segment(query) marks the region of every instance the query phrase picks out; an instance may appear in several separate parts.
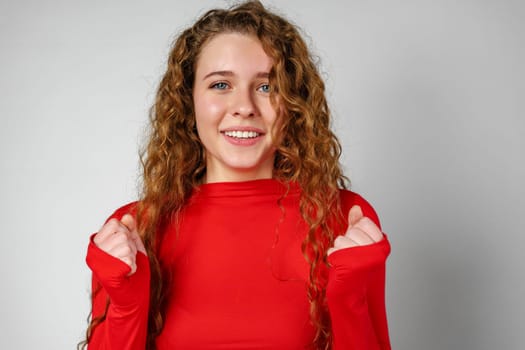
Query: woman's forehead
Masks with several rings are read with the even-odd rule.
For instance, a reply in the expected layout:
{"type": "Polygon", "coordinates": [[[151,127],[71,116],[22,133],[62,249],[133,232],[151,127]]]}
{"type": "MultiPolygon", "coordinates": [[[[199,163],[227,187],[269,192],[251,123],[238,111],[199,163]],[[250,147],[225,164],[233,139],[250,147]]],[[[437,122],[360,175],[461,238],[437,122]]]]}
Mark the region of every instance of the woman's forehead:
{"type": "Polygon", "coordinates": [[[214,72],[230,72],[234,74],[258,74],[262,72],[268,73],[272,67],[272,59],[266,54],[261,43],[257,37],[251,35],[238,33],[225,33],[217,35],[208,41],[203,47],[196,63],[196,70],[197,75],[202,77],[214,72]]]}

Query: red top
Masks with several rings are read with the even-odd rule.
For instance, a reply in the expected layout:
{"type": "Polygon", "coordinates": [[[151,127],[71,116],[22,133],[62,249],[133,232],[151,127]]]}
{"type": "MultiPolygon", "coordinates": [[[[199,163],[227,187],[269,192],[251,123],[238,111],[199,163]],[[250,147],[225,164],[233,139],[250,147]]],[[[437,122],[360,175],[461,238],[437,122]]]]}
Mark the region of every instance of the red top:
{"type": "MultiPolygon", "coordinates": [[[[306,292],[309,266],[301,252],[301,246],[307,227],[299,212],[300,189],[293,186],[284,198],[285,186],[274,180],[256,180],[238,183],[217,183],[201,185],[195,192],[182,213],[177,232],[174,224],[163,230],[159,258],[164,269],[171,274],[172,279],[164,327],[156,342],[158,350],[177,349],[306,349],[313,339],[314,333],[309,316],[309,304],[306,292]]],[[[331,266],[328,277],[327,298],[331,318],[335,350],[368,349],[390,349],[385,308],[385,261],[390,249],[386,235],[383,240],[371,245],[344,249],[335,252],[327,258],[331,266]]],[[[93,300],[93,317],[103,313],[107,295],[111,300],[106,320],[96,327],[88,349],[144,349],[147,325],[149,290],[149,266],[147,257],[139,252],[137,258],[137,272],[130,277],[126,276],[130,269],[125,263],[103,252],[91,242],[88,249],[87,262],[93,272],[93,289],[103,287],[93,300]]],[[[363,198],[353,192],[341,190],[342,209],[346,213],[355,203],[361,206],[363,213],[379,225],[375,211],[363,198]]],[[[117,210],[112,217],[120,218],[131,210],[132,204],[117,210]]]]}

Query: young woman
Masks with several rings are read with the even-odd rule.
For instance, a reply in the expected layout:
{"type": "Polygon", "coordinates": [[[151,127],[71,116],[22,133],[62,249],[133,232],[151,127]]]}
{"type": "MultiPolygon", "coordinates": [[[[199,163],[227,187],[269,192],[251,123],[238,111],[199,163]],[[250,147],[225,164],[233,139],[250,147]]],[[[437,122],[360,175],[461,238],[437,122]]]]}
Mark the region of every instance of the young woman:
{"type": "Polygon", "coordinates": [[[85,344],[94,349],[390,349],[385,308],[385,261],[390,249],[386,236],[381,232],[376,212],[362,197],[345,189],[346,180],[339,166],[340,145],[330,128],[330,113],[324,93],[324,84],[296,27],[283,18],[267,10],[258,2],[249,1],[227,10],[211,10],[178,37],[170,54],[167,70],[160,84],[151,117],[151,135],[143,156],[143,192],[140,200],[118,209],[91,239],[87,254],[87,262],[93,273],[92,315],[85,344]]]}

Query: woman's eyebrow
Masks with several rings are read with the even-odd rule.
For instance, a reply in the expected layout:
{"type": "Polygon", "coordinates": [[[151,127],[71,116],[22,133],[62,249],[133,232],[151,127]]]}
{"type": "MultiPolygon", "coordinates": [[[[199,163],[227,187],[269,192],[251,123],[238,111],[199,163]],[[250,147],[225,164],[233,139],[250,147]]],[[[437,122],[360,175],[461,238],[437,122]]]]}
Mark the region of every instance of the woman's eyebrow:
{"type": "MultiPolygon", "coordinates": [[[[219,71],[213,71],[207,74],[203,77],[203,81],[204,80],[212,76],[218,75],[219,76],[228,77],[233,76],[235,75],[233,71],[226,70],[223,70],[219,71]]],[[[268,78],[270,74],[269,72],[260,72],[256,74],[257,79],[258,78],[268,78]]]]}
{"type": "Polygon", "coordinates": [[[225,70],[221,71],[214,71],[207,74],[203,77],[203,80],[215,75],[224,76],[232,76],[235,74],[231,71],[225,70]]]}

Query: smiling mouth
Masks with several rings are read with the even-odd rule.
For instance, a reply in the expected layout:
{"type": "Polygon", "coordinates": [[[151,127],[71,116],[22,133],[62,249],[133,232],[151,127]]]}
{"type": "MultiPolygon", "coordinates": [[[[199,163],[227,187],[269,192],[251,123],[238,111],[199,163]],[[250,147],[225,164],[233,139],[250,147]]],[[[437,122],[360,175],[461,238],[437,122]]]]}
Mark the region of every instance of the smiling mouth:
{"type": "Polygon", "coordinates": [[[261,134],[254,131],[224,131],[224,133],[226,136],[235,138],[240,139],[250,139],[255,138],[263,134],[261,134]]]}

